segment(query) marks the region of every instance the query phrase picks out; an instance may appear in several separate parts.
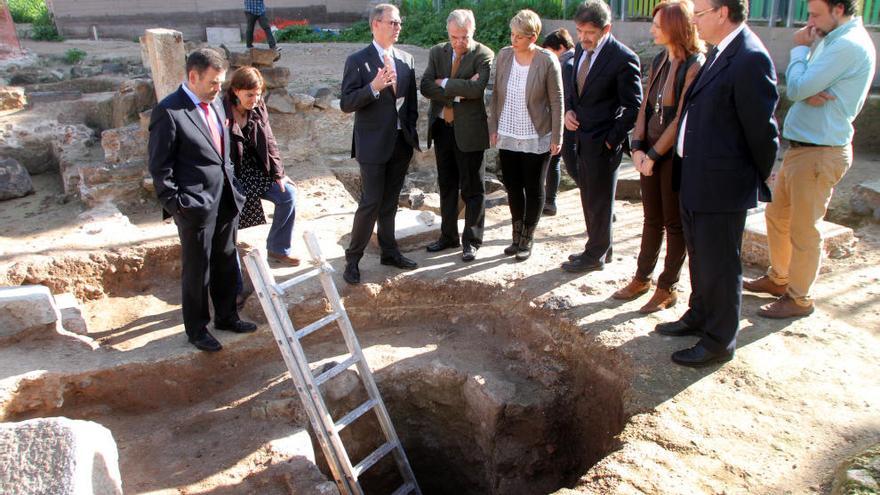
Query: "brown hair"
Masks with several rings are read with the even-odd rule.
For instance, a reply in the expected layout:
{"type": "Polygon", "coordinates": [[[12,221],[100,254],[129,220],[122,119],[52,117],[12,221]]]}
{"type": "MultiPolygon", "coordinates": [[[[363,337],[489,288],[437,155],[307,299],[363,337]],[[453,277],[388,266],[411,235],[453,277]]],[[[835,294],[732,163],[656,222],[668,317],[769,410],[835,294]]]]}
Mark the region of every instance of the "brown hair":
{"type": "Polygon", "coordinates": [[[546,35],[541,47],[557,50],[561,48],[568,50],[574,47],[574,42],[569,32],[564,28],[560,28],[546,35]]]}
{"type": "Polygon", "coordinates": [[[264,80],[259,70],[253,67],[248,66],[236,69],[232,74],[227,92],[228,100],[233,104],[238,104],[239,100],[234,93],[235,90],[252,90],[258,88],[265,92],[265,85],[264,80]]]}
{"type": "Polygon", "coordinates": [[[705,44],[699,37],[693,19],[693,10],[690,2],[683,0],[665,0],[654,7],[652,17],[659,15],[660,28],[669,40],[672,52],[676,57],[684,59],[695,53],[705,51],[705,44]]]}

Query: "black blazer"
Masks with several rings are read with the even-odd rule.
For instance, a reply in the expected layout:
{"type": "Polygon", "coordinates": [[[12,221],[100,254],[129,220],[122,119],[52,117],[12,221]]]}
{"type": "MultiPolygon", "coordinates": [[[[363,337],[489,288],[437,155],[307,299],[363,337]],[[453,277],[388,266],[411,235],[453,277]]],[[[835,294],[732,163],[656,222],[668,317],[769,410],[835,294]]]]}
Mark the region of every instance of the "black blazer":
{"type": "Polygon", "coordinates": [[[743,211],[756,206],[759,193],[762,201],[770,201],[770,192],[765,182],[773,167],[779,145],[777,124],[773,113],[778,101],[775,68],[765,47],[757,36],[746,26],[721,53],[710,67],[706,63],[685,96],[679,128],[686,119],[683,156],[681,161],[680,198],[682,206],[690,211],[713,212],[743,211]]]}
{"type": "Polygon", "coordinates": [[[579,124],[577,134],[579,139],[600,144],[609,143],[616,151],[623,147],[628,150],[628,133],[633,128],[641,102],[642,94],[639,59],[632,51],[609,34],[608,39],[595,60],[587,76],[584,93],[578,94],[577,81],[577,65],[583,52],[582,46],[577,43],[574,56],[565,63],[567,67],[563,72],[569,76],[568,92],[566,96],[566,111],[572,110],[576,113],[579,124]]]}
{"type": "Polygon", "coordinates": [[[207,127],[201,115],[202,110],[195,105],[181,87],[157,104],[152,111],[149,128],[148,163],[157,196],[164,209],[164,218],[179,212],[188,222],[203,223],[212,213],[216,214],[225,183],[230,184],[237,207],[240,211],[245,199],[239,191],[229,156],[230,142],[226,114],[219,99],[215,99],[211,105],[223,125],[223,156],[216,150],[207,127]]]}
{"type": "Polygon", "coordinates": [[[399,119],[403,136],[406,142],[415,149],[420,150],[416,126],[418,115],[418,106],[413,56],[395,47],[393,48],[397,79],[398,96],[403,96],[403,103],[399,110],[396,107],[396,99],[390,86],[384,89],[375,98],[370,84],[384,64],[372,43],[346,58],[343,77],[340,104],[342,111],[355,114],[352,144],[352,157],[363,163],[383,163],[389,160],[393,152],[397,131],[397,123],[399,119]]]}

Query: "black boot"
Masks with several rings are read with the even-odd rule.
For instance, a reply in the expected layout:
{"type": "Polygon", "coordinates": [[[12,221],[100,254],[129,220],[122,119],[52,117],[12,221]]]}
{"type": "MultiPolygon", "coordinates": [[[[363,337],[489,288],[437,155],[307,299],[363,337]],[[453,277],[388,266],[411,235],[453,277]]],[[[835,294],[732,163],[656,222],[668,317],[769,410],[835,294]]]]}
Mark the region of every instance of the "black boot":
{"type": "Polygon", "coordinates": [[[523,261],[529,258],[531,254],[533,243],[533,235],[537,225],[525,225],[521,234],[518,251],[516,254],[517,261],[523,261]]]}
{"type": "Polygon", "coordinates": [[[521,236],[523,229],[523,222],[519,220],[513,222],[512,229],[512,244],[504,249],[504,254],[510,256],[517,254],[519,250],[521,236]]]}

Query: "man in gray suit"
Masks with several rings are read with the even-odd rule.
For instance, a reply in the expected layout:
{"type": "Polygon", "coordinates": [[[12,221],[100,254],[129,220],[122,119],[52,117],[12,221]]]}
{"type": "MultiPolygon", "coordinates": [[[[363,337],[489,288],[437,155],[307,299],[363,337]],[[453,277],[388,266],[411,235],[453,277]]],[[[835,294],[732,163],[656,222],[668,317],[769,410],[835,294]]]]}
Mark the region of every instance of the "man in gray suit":
{"type": "Polygon", "coordinates": [[[346,265],[342,277],[350,284],[360,283],[359,262],[378,221],[377,235],[379,240],[381,264],[406,269],[416,268],[417,264],[401,254],[395,239],[395,220],[398,198],[414,149],[419,149],[416,125],[418,109],[413,56],[393,46],[398,38],[402,25],[398,8],[390,4],[377,4],[370,13],[370,23],[373,36],[372,43],[347,58],[344,69],[340,107],[345,112],[355,114],[352,147],[352,156],[358,160],[362,182],[361,198],[353,222],[350,244],[346,251],[346,265]]]}
{"type": "Polygon", "coordinates": [[[473,40],[475,21],[472,11],[464,9],[451,11],[447,20],[449,42],[436,45],[431,49],[428,64],[421,81],[420,89],[423,95],[431,100],[428,129],[428,146],[435,142],[442,222],[440,239],[427,246],[428,253],[460,246],[457,221],[459,192],[465,204],[465,223],[461,238],[462,259],[467,262],[475,260],[477,249],[482,245],[485,211],[484,202],[485,196],[483,155],[489,144],[487,118],[484,97],[494,55],[491,49],[473,40]]]}

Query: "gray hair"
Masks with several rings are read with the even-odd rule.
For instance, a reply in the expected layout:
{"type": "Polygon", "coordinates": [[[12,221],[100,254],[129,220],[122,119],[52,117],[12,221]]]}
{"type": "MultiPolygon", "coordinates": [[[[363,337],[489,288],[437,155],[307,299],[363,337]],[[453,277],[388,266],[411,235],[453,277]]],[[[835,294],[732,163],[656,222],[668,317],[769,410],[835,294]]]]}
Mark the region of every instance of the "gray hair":
{"type": "Polygon", "coordinates": [[[585,0],[582,4],[578,6],[574,19],[575,23],[580,24],[584,24],[588,23],[600,28],[604,28],[611,23],[611,13],[609,5],[604,0],[585,0]]]}
{"type": "Polygon", "coordinates": [[[460,28],[466,28],[468,31],[473,32],[475,28],[475,19],[472,11],[468,9],[457,9],[452,11],[451,11],[447,18],[447,25],[452,24],[460,28]]]}
{"type": "Polygon", "coordinates": [[[369,16],[369,22],[372,27],[373,22],[381,19],[386,11],[399,11],[398,7],[392,4],[386,3],[381,3],[374,6],[371,10],[369,16]]]}

